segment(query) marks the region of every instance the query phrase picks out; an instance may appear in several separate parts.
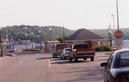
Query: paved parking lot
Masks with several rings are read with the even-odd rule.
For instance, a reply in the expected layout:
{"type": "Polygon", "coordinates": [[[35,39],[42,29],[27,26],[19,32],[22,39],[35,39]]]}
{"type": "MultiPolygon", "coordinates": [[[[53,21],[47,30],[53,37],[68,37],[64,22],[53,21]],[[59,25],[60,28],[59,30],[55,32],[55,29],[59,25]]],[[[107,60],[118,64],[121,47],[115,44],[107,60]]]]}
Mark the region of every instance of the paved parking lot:
{"type": "Polygon", "coordinates": [[[100,63],[106,61],[108,57],[108,55],[105,55],[105,52],[97,52],[95,57],[95,61],[91,62],[89,58],[87,61],[79,60],[79,62],[74,62],[70,63],[69,60],[62,60],[59,58],[52,58],[51,54],[42,54],[44,53],[36,54],[30,54],[22,55],[14,57],[5,57],[0,59],[0,82],[103,82],[103,78],[102,69],[104,68],[100,67],[100,63]]]}

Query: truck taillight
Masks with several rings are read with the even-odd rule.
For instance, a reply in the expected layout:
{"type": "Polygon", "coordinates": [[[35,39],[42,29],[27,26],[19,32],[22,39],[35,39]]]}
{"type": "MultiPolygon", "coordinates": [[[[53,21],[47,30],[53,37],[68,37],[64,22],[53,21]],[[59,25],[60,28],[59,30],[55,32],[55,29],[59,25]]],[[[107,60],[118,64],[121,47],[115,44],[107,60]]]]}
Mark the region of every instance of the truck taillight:
{"type": "Polygon", "coordinates": [[[118,77],[117,78],[115,82],[129,82],[129,75],[121,75],[118,77]]]}

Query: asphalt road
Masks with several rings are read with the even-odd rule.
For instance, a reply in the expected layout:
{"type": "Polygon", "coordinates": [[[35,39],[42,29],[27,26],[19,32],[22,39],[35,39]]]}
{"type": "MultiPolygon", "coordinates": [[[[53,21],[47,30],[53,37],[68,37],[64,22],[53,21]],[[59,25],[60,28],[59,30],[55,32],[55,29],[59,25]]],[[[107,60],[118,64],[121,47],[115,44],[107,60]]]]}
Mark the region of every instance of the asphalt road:
{"type": "Polygon", "coordinates": [[[103,82],[103,78],[102,69],[104,68],[100,67],[100,63],[106,61],[108,57],[107,55],[104,55],[104,52],[97,52],[95,57],[95,61],[91,62],[89,59],[87,61],[79,60],[79,62],[73,62],[71,63],[67,60],[60,60],[59,58],[55,59],[57,58],[52,59],[50,54],[28,54],[12,57],[6,57],[0,58],[0,82],[103,82]]]}

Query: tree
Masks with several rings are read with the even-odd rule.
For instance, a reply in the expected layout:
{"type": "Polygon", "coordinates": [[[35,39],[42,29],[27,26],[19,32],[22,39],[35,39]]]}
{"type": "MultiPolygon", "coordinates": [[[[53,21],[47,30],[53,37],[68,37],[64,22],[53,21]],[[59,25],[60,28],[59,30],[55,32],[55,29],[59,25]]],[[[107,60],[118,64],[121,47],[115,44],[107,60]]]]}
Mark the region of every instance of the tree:
{"type": "Polygon", "coordinates": [[[57,37],[57,39],[61,44],[64,40],[63,37],[57,37]]]}

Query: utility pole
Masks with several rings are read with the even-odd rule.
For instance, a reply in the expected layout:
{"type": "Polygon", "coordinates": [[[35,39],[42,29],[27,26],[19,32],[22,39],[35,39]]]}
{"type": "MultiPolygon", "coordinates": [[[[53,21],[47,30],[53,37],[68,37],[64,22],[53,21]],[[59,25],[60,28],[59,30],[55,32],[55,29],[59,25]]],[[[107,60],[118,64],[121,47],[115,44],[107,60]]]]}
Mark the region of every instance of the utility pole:
{"type": "Polygon", "coordinates": [[[63,41],[64,39],[64,35],[65,37],[64,32],[64,25],[63,28],[63,41]]]}
{"type": "Polygon", "coordinates": [[[110,47],[112,47],[112,34],[111,25],[109,25],[108,30],[108,38],[109,36],[110,47]]]}
{"type": "Polygon", "coordinates": [[[116,4],[117,16],[117,28],[119,31],[119,13],[118,4],[118,0],[116,0],[116,4]]]}
{"type": "Polygon", "coordinates": [[[0,43],[1,55],[0,56],[3,57],[3,51],[2,40],[2,34],[0,30],[0,43]]]}

